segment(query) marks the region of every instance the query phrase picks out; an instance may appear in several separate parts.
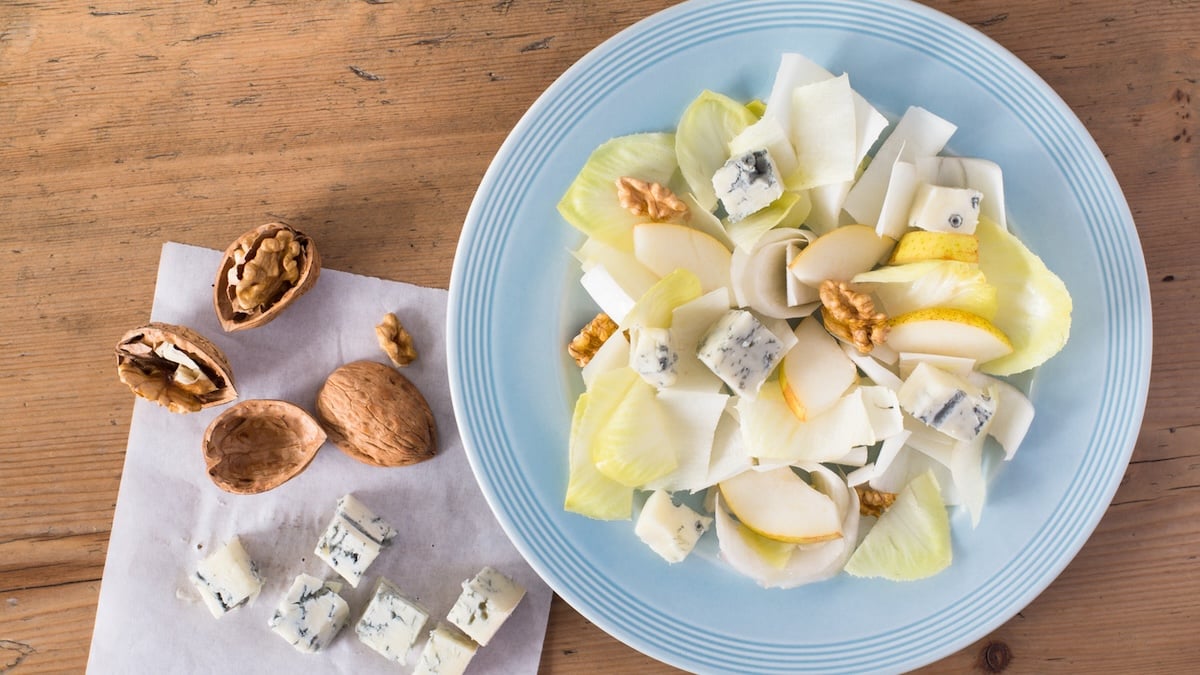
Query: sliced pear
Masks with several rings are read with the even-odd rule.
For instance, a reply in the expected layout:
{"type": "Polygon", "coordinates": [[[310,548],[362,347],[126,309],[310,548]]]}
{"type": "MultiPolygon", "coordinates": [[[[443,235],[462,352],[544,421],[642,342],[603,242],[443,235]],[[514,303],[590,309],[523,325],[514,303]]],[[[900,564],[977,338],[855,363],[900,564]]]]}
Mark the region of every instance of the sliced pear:
{"type": "Polygon", "coordinates": [[[832,407],[837,401],[856,381],[857,371],[854,364],[814,317],[801,320],[794,332],[797,342],[785,356],[781,364],[779,383],[787,406],[799,420],[803,421],[832,407]]]}
{"type": "Polygon", "coordinates": [[[878,441],[862,388],[856,387],[823,412],[803,422],[796,418],[784,400],[781,388],[770,380],[755,399],[741,398],[737,403],[743,437],[749,454],[768,466],[796,462],[834,462],[846,456],[857,446],[869,446],[878,441]]]}
{"type": "Polygon", "coordinates": [[[1013,345],[1006,334],[985,318],[959,309],[935,307],[913,311],[889,319],[888,324],[889,329],[886,344],[900,352],[920,352],[974,359],[980,363],[999,358],[1012,353],[1013,345]]]}
{"type": "Polygon", "coordinates": [[[995,375],[1008,375],[1025,371],[1040,365],[1060,351],[1067,342],[1071,325],[1072,299],[1063,281],[1045,266],[1043,261],[1007,230],[989,219],[981,218],[976,232],[980,240],[980,268],[998,291],[998,307],[994,322],[1012,341],[1014,349],[1010,354],[1001,356],[990,362],[981,362],[980,370],[995,375]]]}
{"type": "Polygon", "coordinates": [[[688,226],[668,223],[643,223],[633,227],[634,256],[644,266],[662,278],[678,269],[686,269],[697,276],[703,293],[730,285],[730,271],[731,253],[720,241],[705,233],[688,226]]]}
{"type": "Polygon", "coordinates": [[[788,466],[768,471],[748,471],[721,482],[719,486],[723,499],[733,513],[745,526],[766,537],[792,543],[815,543],[842,538],[841,514],[832,498],[807,483],[788,466]]]}
{"type": "Polygon", "coordinates": [[[905,233],[898,242],[888,262],[889,266],[927,260],[949,260],[970,263],[978,262],[979,240],[975,234],[921,230],[913,230],[905,233]]]}
{"type": "Polygon", "coordinates": [[[939,484],[931,471],[920,475],[905,486],[889,509],[882,514],[847,562],[845,570],[852,575],[862,577],[879,577],[896,581],[908,581],[930,577],[947,568],[952,560],[949,518],[941,497],[939,484]]]}
{"type": "Polygon", "coordinates": [[[799,253],[789,266],[789,271],[801,282],[814,287],[826,280],[848,281],[857,274],[869,270],[888,254],[895,243],[892,239],[878,236],[873,228],[863,225],[853,224],[837,228],[813,241],[799,253]]]}

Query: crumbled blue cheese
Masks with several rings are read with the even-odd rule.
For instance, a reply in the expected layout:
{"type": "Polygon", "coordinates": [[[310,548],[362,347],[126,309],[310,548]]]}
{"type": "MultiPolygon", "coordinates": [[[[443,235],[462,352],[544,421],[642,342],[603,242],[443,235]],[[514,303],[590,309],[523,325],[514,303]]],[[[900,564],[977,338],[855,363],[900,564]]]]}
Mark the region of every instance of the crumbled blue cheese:
{"type": "Polygon", "coordinates": [[[738,395],[752,399],[756,396],[763,383],[778,364],[787,350],[782,341],[747,310],[734,309],[729,311],[714,323],[700,341],[697,351],[697,357],[738,395]]]}
{"type": "Polygon", "coordinates": [[[253,601],[258,595],[263,584],[255,563],[250,560],[238,537],[234,536],[227,544],[199,562],[190,579],[198,590],[202,599],[214,617],[219,618],[229,611],[253,601]]]}
{"type": "Polygon", "coordinates": [[[921,361],[908,377],[897,393],[897,397],[902,409],[924,424],[960,441],[972,441],[987,428],[996,408],[996,401],[991,392],[974,385],[964,379],[921,361]]]}
{"type": "Polygon", "coordinates": [[[476,576],[462,584],[462,592],[447,615],[447,620],[460,629],[480,645],[486,645],[513,611],[525,593],[525,589],[510,578],[490,567],[484,567],[476,576]]]}
{"type": "Polygon", "coordinates": [[[355,626],[355,631],[361,641],[375,651],[387,658],[402,664],[407,663],[407,654],[418,638],[429,617],[429,612],[417,602],[404,595],[395,584],[381,577],[377,583],[372,599],[355,626]]]}
{"type": "Polygon", "coordinates": [[[669,563],[676,563],[684,560],[693,549],[699,539],[708,529],[714,519],[698,513],[684,504],[674,504],[669,493],[663,490],[655,490],[647,499],[640,513],[635,526],[636,535],[655,552],[669,563]]]}
{"type": "Polygon", "coordinates": [[[674,385],[678,377],[679,352],[674,347],[670,330],[665,328],[639,327],[630,331],[630,354],[629,365],[648,383],[660,389],[674,385]]]}
{"type": "Polygon", "coordinates": [[[328,527],[316,545],[315,554],[327,563],[353,586],[357,586],[366,570],[379,554],[383,546],[387,545],[396,533],[383,519],[375,515],[352,495],[347,495],[338,500],[336,511],[328,527]]]}
{"type": "Polygon", "coordinates": [[[768,206],[783,194],[784,189],[779,177],[778,169],[768,150],[762,149],[745,153],[731,158],[713,175],[712,182],[716,194],[724,207],[730,222],[737,222],[768,206]]]}
{"type": "Polygon", "coordinates": [[[908,216],[908,226],[931,231],[970,234],[975,232],[979,217],[982,192],[968,188],[956,188],[920,183],[917,187],[908,216]]]}
{"type": "Polygon", "coordinates": [[[413,675],[463,675],[479,646],[474,641],[452,626],[440,622],[437,627],[431,631],[417,663],[413,675]]]}
{"type": "Polygon", "coordinates": [[[300,651],[310,653],[319,651],[327,647],[348,622],[349,610],[347,602],[337,594],[341,584],[325,581],[303,573],[298,575],[268,623],[269,627],[300,651]]]}

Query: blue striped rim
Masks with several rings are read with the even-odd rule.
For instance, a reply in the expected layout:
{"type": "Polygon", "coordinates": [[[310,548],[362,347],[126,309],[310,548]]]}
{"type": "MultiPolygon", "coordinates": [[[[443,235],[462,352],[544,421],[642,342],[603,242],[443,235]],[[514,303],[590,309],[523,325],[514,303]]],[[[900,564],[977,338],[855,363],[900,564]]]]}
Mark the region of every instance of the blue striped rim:
{"type": "Polygon", "coordinates": [[[1022,64],[975,31],[926,8],[902,2],[793,3],[789,2],[727,3],[689,3],[652,17],[606,42],[565,73],[530,110],[505,143],[484,180],[464,227],[452,278],[448,332],[452,394],[472,466],[505,529],[525,556],[562,596],[605,629],[655,657],[692,669],[830,671],[906,669],[948,654],[1006,620],[1027,603],[1069,562],[1094,528],[1114,492],[1133,445],[1144,404],[1149,362],[1149,308],[1140,249],[1117,185],[1086,132],[1062,102],[1022,64]],[[1093,449],[1048,519],[1014,559],[969,595],[928,620],[891,628],[869,639],[811,645],[772,641],[736,641],[632,596],[575,550],[553,517],[538,506],[513,454],[519,444],[504,427],[497,402],[502,389],[489,367],[494,306],[486,301],[499,276],[499,266],[518,207],[527,197],[524,178],[537,171],[537,162],[571,131],[581,115],[623,83],[661,60],[714,39],[782,27],[850,31],[899,44],[940,61],[995,92],[1057,163],[1085,217],[1096,253],[1107,272],[1123,272],[1125,276],[1104,275],[1108,365],[1098,417],[1087,445],[1093,449]],[[955,62],[926,46],[951,43],[955,62]],[[668,620],[674,629],[668,639],[657,628],[668,620]]]}

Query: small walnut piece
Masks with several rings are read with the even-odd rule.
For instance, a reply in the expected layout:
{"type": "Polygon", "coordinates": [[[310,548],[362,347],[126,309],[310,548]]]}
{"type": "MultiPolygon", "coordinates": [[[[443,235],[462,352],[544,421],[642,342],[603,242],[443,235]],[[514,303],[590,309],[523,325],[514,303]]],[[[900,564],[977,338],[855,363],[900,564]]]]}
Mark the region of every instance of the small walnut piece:
{"type": "Polygon", "coordinates": [[[637,216],[645,216],[654,221],[665,221],[675,218],[686,218],[689,214],[688,206],[682,201],[668,188],[658,183],[647,182],[633,177],[623,176],[615,180],[619,204],[637,216]]]}
{"type": "Polygon", "coordinates": [[[409,465],[432,458],[436,452],[436,422],[426,400],[416,386],[394,368],[378,362],[358,361],[337,368],[326,380],[317,397],[318,418],[328,434],[329,440],[345,453],[358,460],[375,466],[390,467],[409,465]]]}
{"type": "Polygon", "coordinates": [[[831,332],[854,345],[861,354],[869,353],[875,345],[883,344],[887,336],[886,314],[876,312],[872,300],[868,294],[852,290],[846,282],[827,280],[820,283],[818,291],[822,306],[822,315],[826,326],[831,332]]]}
{"type": "Polygon", "coordinates": [[[270,223],[245,233],[232,243],[225,252],[214,287],[214,305],[222,327],[228,332],[267,324],[287,306],[311,288],[319,277],[320,259],[312,240],[301,232],[281,223],[270,223]]]}
{"type": "Polygon", "coordinates": [[[234,400],[237,396],[229,363],[223,352],[214,344],[190,328],[156,322],[128,331],[115,347],[118,376],[137,395],[160,404],[177,413],[187,413],[234,400]]]}
{"type": "Polygon", "coordinates": [[[893,504],[897,496],[895,493],[883,492],[864,485],[859,485],[854,487],[858,494],[860,503],[860,514],[866,516],[879,516],[893,504]]]}
{"type": "Polygon", "coordinates": [[[221,489],[236,494],[256,494],[275,488],[297,475],[309,465],[326,439],[325,432],[312,416],[294,404],[279,400],[247,400],[229,408],[211,422],[204,435],[203,450],[209,478],[221,489]]]}
{"type": "Polygon", "coordinates": [[[618,325],[605,313],[600,313],[582,328],[579,334],[572,339],[568,346],[568,353],[580,367],[585,366],[608,338],[618,329],[618,325]]]}
{"type": "Polygon", "coordinates": [[[387,313],[375,329],[380,346],[396,366],[403,367],[415,361],[418,355],[412,337],[400,322],[394,313],[387,313]]]}

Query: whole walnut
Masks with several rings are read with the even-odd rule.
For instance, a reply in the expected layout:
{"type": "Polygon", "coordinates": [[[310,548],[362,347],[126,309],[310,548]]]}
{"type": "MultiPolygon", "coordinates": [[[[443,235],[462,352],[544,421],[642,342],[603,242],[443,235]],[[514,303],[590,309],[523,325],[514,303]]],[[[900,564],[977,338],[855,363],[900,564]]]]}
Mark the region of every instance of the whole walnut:
{"type": "Polygon", "coordinates": [[[395,368],[374,361],[357,361],[341,366],[329,375],[318,394],[317,407],[318,418],[334,445],[355,459],[374,466],[393,467],[409,465],[432,458],[436,453],[436,424],[432,411],[418,388],[395,368]]]}

